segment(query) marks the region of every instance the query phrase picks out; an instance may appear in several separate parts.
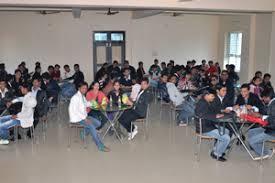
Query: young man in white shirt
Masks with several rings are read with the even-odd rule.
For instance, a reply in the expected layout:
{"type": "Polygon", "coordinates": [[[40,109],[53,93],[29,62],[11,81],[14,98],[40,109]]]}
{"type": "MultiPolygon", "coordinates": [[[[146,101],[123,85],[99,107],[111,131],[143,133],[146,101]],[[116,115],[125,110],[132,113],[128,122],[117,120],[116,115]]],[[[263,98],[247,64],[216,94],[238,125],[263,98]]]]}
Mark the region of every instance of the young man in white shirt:
{"type": "Polygon", "coordinates": [[[179,113],[178,125],[183,127],[186,126],[187,126],[187,122],[189,118],[193,116],[195,111],[195,102],[191,97],[190,100],[185,100],[184,97],[185,95],[182,93],[180,93],[176,86],[176,77],[177,76],[173,75],[169,77],[169,81],[166,85],[169,96],[170,99],[177,108],[181,108],[180,115],[179,113]]]}
{"type": "MultiPolygon", "coordinates": [[[[85,95],[87,92],[88,88],[88,84],[85,82],[79,84],[78,91],[71,99],[69,106],[69,112],[70,122],[73,123],[79,123],[85,127],[87,133],[90,133],[99,150],[99,151],[108,152],[110,151],[110,149],[104,145],[99,136],[97,133],[96,129],[101,125],[101,122],[96,119],[87,115],[87,107],[89,107],[89,105],[86,99],[85,95]]],[[[82,134],[85,135],[87,134],[82,134]]]]}
{"type": "Polygon", "coordinates": [[[37,104],[37,102],[35,98],[30,91],[29,87],[27,83],[25,83],[20,87],[21,93],[25,96],[15,99],[7,104],[8,108],[12,103],[22,102],[22,107],[21,112],[20,112],[16,115],[12,115],[4,116],[0,118],[0,143],[1,145],[5,145],[9,144],[9,139],[8,141],[9,135],[9,129],[17,125],[21,125],[24,128],[30,127],[33,125],[34,117],[34,109],[37,104]]]}

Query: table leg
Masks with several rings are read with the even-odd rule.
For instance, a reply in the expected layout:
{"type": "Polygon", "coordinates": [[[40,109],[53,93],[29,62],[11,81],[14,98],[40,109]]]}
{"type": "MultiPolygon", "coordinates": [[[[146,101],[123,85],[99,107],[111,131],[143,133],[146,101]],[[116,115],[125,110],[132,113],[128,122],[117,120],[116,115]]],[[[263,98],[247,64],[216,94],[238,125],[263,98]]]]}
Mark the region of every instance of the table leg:
{"type": "Polygon", "coordinates": [[[241,137],[240,133],[235,129],[231,123],[229,123],[229,125],[233,131],[236,136],[239,140],[245,149],[252,159],[253,160],[255,160],[254,156],[252,155],[249,149],[241,137]]]}
{"type": "Polygon", "coordinates": [[[111,121],[109,118],[107,112],[102,112],[107,119],[109,124],[110,124],[105,133],[103,137],[101,138],[104,139],[106,135],[109,131],[111,129],[113,129],[117,138],[118,138],[121,143],[122,143],[122,140],[118,133],[116,127],[115,129],[115,124],[118,123],[118,119],[119,119],[123,112],[124,111],[120,111],[116,112],[114,117],[111,121]]]}

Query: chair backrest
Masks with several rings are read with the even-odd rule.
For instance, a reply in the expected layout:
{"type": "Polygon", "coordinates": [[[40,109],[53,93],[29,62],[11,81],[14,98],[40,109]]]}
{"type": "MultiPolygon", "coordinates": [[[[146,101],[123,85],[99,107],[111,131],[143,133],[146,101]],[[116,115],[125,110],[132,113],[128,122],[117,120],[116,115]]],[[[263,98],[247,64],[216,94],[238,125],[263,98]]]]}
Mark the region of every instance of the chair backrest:
{"type": "Polygon", "coordinates": [[[202,125],[203,119],[200,117],[196,115],[195,116],[195,125],[196,133],[200,133],[198,134],[202,135],[202,125]]]}

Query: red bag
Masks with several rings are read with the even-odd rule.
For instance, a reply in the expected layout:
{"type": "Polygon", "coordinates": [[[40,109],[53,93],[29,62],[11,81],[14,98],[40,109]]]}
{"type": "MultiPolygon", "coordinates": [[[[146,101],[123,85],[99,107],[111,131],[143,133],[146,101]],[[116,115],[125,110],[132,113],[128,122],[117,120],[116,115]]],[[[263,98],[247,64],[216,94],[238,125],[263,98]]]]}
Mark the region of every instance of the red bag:
{"type": "Polygon", "coordinates": [[[242,119],[249,122],[259,124],[264,127],[268,125],[268,121],[264,120],[263,119],[252,115],[247,114],[243,114],[239,117],[242,119]]]}

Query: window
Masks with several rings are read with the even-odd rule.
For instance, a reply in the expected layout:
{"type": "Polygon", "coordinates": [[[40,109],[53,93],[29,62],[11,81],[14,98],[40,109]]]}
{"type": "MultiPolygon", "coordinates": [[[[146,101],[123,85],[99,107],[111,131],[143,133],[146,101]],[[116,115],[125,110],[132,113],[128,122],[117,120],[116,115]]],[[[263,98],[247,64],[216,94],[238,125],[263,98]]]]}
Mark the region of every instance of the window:
{"type": "Polygon", "coordinates": [[[228,64],[234,64],[236,72],[239,72],[241,68],[241,63],[242,45],[242,33],[240,32],[231,32],[226,35],[225,42],[225,52],[224,63],[224,67],[228,64]]]}
{"type": "Polygon", "coordinates": [[[94,40],[97,41],[107,41],[107,33],[94,33],[94,40]]]}
{"type": "Polygon", "coordinates": [[[124,40],[123,33],[111,33],[111,40],[114,41],[123,41],[124,40]]]}

